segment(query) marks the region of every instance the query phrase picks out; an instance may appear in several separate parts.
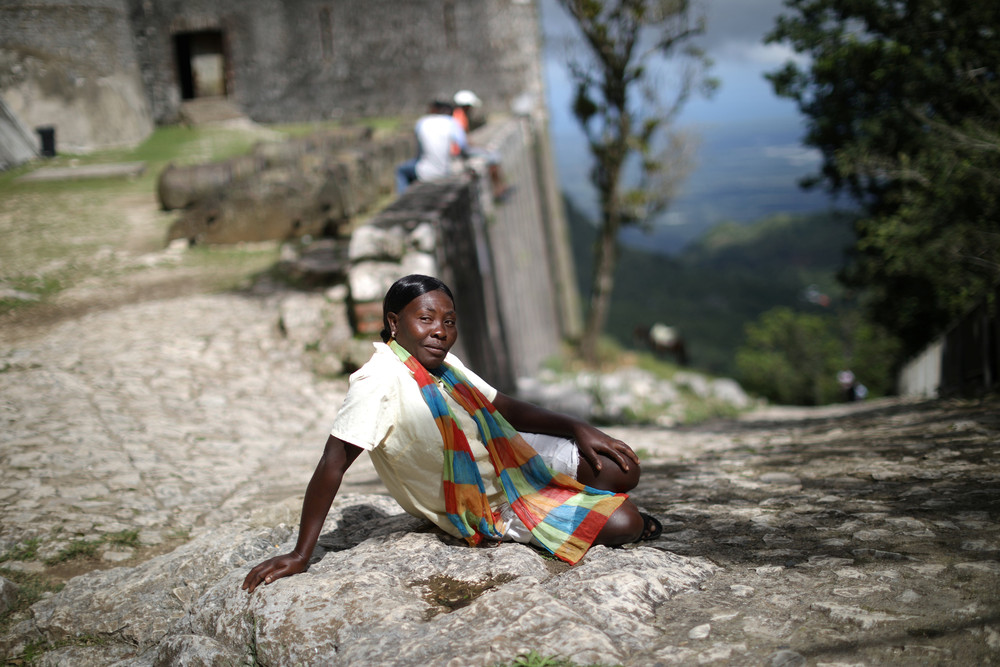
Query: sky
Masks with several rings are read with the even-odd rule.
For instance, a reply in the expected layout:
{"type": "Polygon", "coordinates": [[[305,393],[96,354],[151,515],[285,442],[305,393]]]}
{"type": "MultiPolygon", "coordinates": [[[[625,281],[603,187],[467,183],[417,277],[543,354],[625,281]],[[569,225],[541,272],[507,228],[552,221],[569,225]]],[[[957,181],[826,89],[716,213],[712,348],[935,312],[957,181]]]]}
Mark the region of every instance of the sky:
{"type": "MultiPolygon", "coordinates": [[[[801,190],[798,180],[817,171],[820,154],[801,144],[806,122],[793,101],[777,97],[763,74],[798,56],[784,45],[762,43],[783,8],[782,0],[700,0],[707,19],[707,32],[698,42],[714,62],[710,74],[720,81],[719,87],[711,98],[691,97],[679,117],[677,125],[698,138],[694,169],[668,211],[655,221],[656,232],[650,237],[635,229],[623,235],[623,242],[675,253],[715,223],[726,221],[749,222],[780,213],[830,209],[831,203],[825,193],[801,190]]],[[[586,178],[590,162],[583,135],[570,109],[572,94],[566,63],[575,43],[573,22],[555,0],[540,0],[544,48],[544,72],[554,153],[563,190],[583,211],[596,211],[596,197],[586,178]]]]}

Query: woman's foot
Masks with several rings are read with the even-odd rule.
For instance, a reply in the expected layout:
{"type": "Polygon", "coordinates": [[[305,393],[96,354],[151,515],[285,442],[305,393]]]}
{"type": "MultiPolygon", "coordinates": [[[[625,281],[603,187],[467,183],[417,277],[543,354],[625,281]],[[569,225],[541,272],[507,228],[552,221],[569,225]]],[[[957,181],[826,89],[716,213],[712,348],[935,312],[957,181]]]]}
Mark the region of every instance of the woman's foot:
{"type": "Polygon", "coordinates": [[[637,542],[654,540],[660,536],[663,530],[661,522],[650,514],[639,512],[644,522],[644,527],[642,532],[637,540],[637,542]]]}

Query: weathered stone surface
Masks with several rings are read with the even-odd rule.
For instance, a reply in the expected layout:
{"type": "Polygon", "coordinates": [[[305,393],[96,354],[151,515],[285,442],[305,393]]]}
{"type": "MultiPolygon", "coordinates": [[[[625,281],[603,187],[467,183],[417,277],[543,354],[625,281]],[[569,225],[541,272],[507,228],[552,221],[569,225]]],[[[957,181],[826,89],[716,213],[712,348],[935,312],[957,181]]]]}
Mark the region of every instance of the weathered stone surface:
{"type": "Polygon", "coordinates": [[[157,193],[160,204],[163,210],[183,209],[210,195],[217,196],[234,183],[250,178],[265,168],[267,162],[255,155],[245,155],[217,162],[186,166],[169,165],[160,173],[157,183],[157,193]]]}
{"type": "Polygon", "coordinates": [[[373,138],[370,132],[354,132],[348,135],[322,133],[313,138],[290,140],[285,148],[263,144],[249,154],[221,162],[182,167],[170,166],[161,173],[158,182],[158,197],[164,210],[183,209],[168,231],[168,240],[186,239],[193,243],[224,244],[278,239],[331,237],[352,218],[373,208],[380,198],[391,193],[394,165],[408,154],[405,146],[396,136],[373,138]]]}
{"type": "Polygon", "coordinates": [[[752,406],[752,400],[735,381],[719,381],[702,374],[689,371],[679,372],[671,379],[661,379],[642,369],[630,367],[599,373],[588,372],[560,374],[543,368],[535,377],[518,378],[518,393],[526,399],[557,411],[567,412],[588,420],[617,423],[655,423],[661,426],[672,426],[683,422],[689,404],[679,387],[692,385],[701,387],[700,399],[709,398],[730,411],[744,410],[752,406]]]}
{"type": "MultiPolygon", "coordinates": [[[[270,528],[241,522],[206,532],[179,549],[134,568],[119,568],[75,578],[59,593],[33,607],[33,634],[53,642],[84,635],[103,638],[117,647],[135,647],[121,665],[213,664],[250,659],[262,664],[358,664],[443,665],[456,658],[469,665],[488,665],[511,660],[530,647],[548,654],[560,653],[582,663],[627,663],[658,642],[657,610],[678,594],[692,590],[716,569],[708,561],[677,556],[652,549],[594,549],[572,569],[532,548],[511,543],[472,549],[404,513],[386,496],[345,495],[334,505],[308,572],[247,593],[239,587],[252,564],[294,547],[294,532],[284,525],[270,528]]],[[[81,646],[79,660],[86,664],[90,649],[81,646]]],[[[64,650],[59,660],[71,662],[75,654],[64,650]]]]}
{"type": "Polygon", "coordinates": [[[393,282],[406,274],[402,270],[398,263],[381,261],[363,261],[351,265],[348,276],[348,282],[352,298],[356,302],[378,302],[380,308],[382,299],[393,282]]]}
{"type": "Polygon", "coordinates": [[[17,595],[18,588],[16,584],[5,578],[0,575],[0,613],[6,612],[12,605],[17,595]]]}
{"type": "Polygon", "coordinates": [[[352,233],[349,245],[348,256],[352,262],[358,262],[364,260],[389,260],[398,262],[402,258],[404,251],[404,232],[402,228],[396,227],[383,228],[372,225],[362,225],[352,233]]]}

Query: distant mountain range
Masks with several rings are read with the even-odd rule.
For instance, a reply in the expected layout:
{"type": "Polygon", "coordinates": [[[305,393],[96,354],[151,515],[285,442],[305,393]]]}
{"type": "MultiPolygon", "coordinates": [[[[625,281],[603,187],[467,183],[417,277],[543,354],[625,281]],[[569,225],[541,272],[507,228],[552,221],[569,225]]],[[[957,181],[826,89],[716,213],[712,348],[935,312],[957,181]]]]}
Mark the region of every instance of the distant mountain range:
{"type": "MultiPolygon", "coordinates": [[[[677,328],[685,339],[692,366],[714,373],[733,376],[735,350],[742,344],[745,325],[770,308],[781,306],[818,311],[837,307],[841,294],[835,276],[844,263],[845,253],[853,238],[851,215],[826,211],[818,213],[780,214],[749,223],[729,222],[711,227],[685,249],[668,257],[658,251],[640,250],[626,245],[621,249],[607,334],[627,346],[634,346],[633,331],[637,326],[660,322],[677,328]]],[[[596,231],[591,216],[584,213],[567,196],[567,207],[581,293],[588,296],[596,231]]]]}

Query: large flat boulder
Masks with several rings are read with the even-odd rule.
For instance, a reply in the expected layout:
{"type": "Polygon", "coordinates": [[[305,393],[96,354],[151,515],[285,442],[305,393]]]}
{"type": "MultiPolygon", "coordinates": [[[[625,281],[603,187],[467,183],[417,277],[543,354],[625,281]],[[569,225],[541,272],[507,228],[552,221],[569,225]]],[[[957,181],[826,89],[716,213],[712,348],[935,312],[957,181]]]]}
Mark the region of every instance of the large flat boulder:
{"type": "Polygon", "coordinates": [[[48,641],[62,646],[44,656],[48,664],[101,665],[183,665],[264,664],[495,665],[532,650],[543,655],[561,655],[579,663],[634,664],[653,662],[662,632],[659,610],[679,593],[692,590],[715,570],[711,563],[646,547],[619,549],[596,547],[573,568],[529,546],[509,543],[474,549],[403,513],[392,499],[379,495],[347,495],[334,503],[309,572],[278,581],[249,594],[239,587],[252,564],[293,547],[297,531],[286,523],[264,526],[249,520],[203,533],[188,544],[137,567],[89,573],[71,580],[61,592],[34,605],[31,620],[16,626],[3,642],[9,651],[26,642],[48,641]],[[101,651],[94,651],[94,639],[101,639],[101,651]]]}

